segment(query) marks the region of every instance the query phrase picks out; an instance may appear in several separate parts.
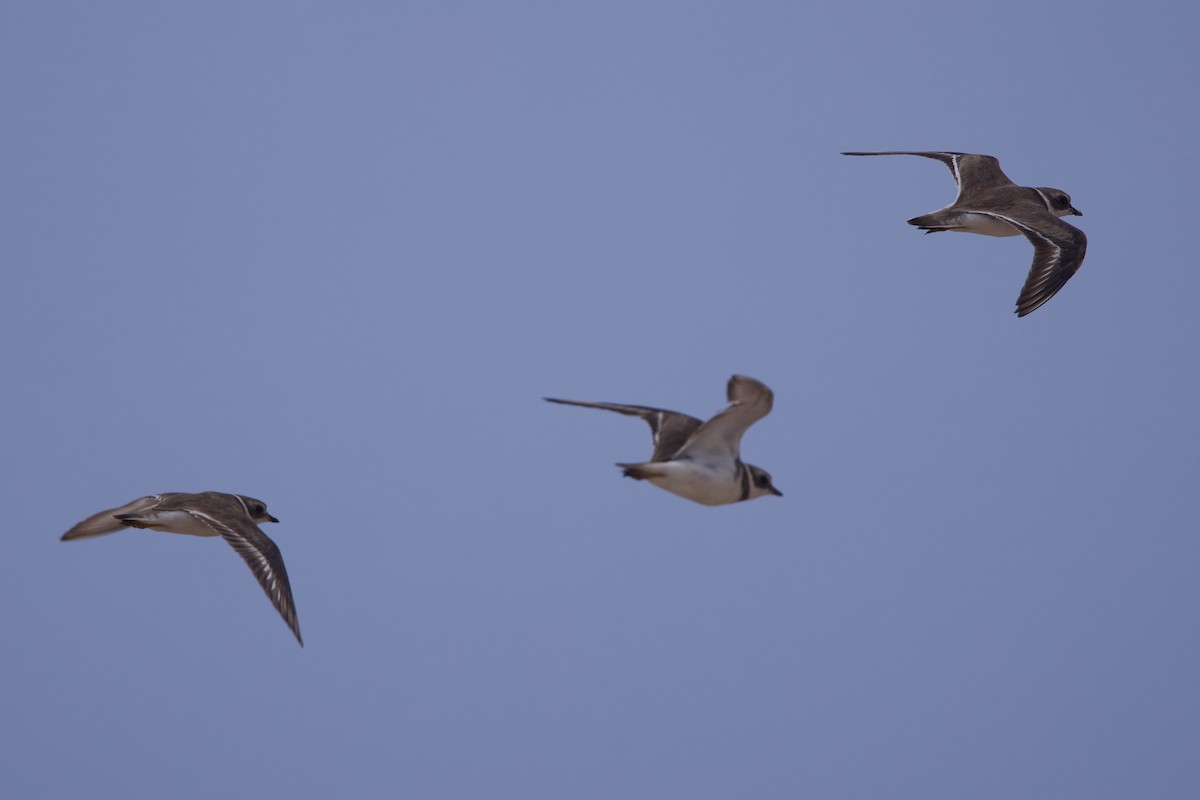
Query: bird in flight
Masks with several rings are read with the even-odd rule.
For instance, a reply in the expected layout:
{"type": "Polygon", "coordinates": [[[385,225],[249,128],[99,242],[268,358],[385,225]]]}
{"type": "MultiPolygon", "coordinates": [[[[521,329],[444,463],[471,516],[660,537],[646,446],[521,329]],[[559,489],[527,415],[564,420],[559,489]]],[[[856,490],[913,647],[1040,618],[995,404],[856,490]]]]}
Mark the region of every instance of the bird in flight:
{"type": "Polygon", "coordinates": [[[299,642],[303,645],[288,576],[280,551],[274,542],[258,528],[259,523],[280,521],[268,513],[265,503],[252,497],[210,491],[199,493],[163,493],[140,498],[120,507],[100,512],[77,524],[60,538],[64,541],[94,537],[112,533],[127,527],[206,537],[222,536],[245,561],[272,603],[299,642]]]}
{"type": "Polygon", "coordinates": [[[1086,251],[1087,240],[1083,232],[1059,218],[1069,215],[1083,216],[1072,204],[1070,196],[1061,190],[1047,187],[1022,187],[1015,184],[1001,171],[998,160],[992,156],[954,152],[887,151],[883,152],[844,152],[849,156],[912,155],[939,160],[949,167],[959,191],[954,202],[942,209],[907,220],[928,233],[943,231],[958,231],[1001,237],[1022,234],[1033,244],[1034,254],[1032,266],[1016,304],[1017,316],[1028,315],[1052,298],[1080,268],[1086,251]]]}
{"type": "Polygon", "coordinates": [[[654,449],[649,461],[638,463],[618,463],[625,476],[648,481],[670,492],[705,505],[720,505],[743,501],[767,495],[783,496],[773,485],[771,477],[764,469],[743,462],[740,457],[740,441],[748,428],[772,410],[773,392],[759,380],[735,374],[727,385],[728,407],[706,422],[686,414],[645,406],[545,398],[549,402],[607,410],[644,419],[651,429],[654,449]]]}

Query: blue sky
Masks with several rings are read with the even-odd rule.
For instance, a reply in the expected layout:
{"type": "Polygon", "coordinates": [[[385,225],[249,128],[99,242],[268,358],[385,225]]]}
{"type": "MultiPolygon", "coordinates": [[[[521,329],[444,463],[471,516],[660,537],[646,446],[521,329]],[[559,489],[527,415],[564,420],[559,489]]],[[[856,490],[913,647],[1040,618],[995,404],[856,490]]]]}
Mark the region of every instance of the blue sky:
{"type": "Polygon", "coordinates": [[[7,4],[0,15],[5,292],[0,293],[7,526],[0,543],[1,792],[10,797],[161,797],[932,798],[1193,797],[1200,782],[1197,608],[1197,275],[1193,250],[1198,12],[1183,3],[1144,8],[1078,2],[983,4],[428,3],[7,4]],[[948,204],[955,192],[945,167],[920,158],[843,159],[840,150],[947,149],[994,154],[1014,181],[1068,190],[1090,243],[1084,267],[1051,302],[1023,320],[1011,313],[1032,256],[1024,239],[920,234],[904,220],[948,204]],[[736,371],[773,387],[776,407],[742,442],[745,459],[769,470],[786,497],[708,509],[622,477],[612,462],[646,458],[650,437],[636,419],[542,403],[542,395],[658,405],[705,417],[723,407],[725,381],[736,371]],[[239,558],[222,542],[133,531],[65,545],[57,537],[85,516],[151,492],[209,489],[253,494],[270,504],[307,646],[299,648],[239,558]]]}

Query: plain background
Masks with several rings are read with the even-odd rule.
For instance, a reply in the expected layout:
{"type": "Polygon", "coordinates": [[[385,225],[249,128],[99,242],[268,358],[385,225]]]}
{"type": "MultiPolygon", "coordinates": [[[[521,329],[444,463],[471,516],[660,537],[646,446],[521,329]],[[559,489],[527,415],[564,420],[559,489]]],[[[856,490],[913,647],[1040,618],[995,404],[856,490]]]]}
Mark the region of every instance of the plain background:
{"type": "Polygon", "coordinates": [[[0,791],[5,797],[836,798],[1195,798],[1200,788],[1197,478],[1196,76],[1195,3],[605,3],[6,3],[0,13],[0,215],[4,526],[0,542],[0,791]],[[921,234],[904,220],[950,203],[955,189],[944,165],[913,157],[844,159],[839,150],[948,149],[996,155],[1015,182],[1068,190],[1091,243],[1082,271],[1049,303],[1024,320],[1011,313],[1033,254],[1025,239],[921,234]],[[725,380],[738,371],[773,387],[776,409],[746,435],[743,457],[769,470],[786,497],[708,509],[622,477],[612,463],[647,457],[649,433],[637,419],[542,403],[542,395],[657,405],[706,417],[723,407],[725,380]],[[267,530],[284,552],[307,645],[299,648],[239,558],[223,542],[135,531],[64,545],[57,537],[81,518],[148,493],[208,489],[260,496],[283,522],[267,530]]]}

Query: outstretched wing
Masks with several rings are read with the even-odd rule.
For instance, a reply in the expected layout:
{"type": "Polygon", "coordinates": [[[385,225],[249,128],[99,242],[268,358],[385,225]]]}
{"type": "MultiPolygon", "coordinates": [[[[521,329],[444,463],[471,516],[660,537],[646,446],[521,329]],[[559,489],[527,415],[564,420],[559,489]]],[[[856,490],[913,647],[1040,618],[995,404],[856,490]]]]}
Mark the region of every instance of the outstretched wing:
{"type": "Polygon", "coordinates": [[[168,495],[152,495],[137,499],[123,506],[103,511],[93,515],[75,525],[61,537],[62,541],[93,537],[109,534],[128,526],[123,521],[114,518],[118,515],[138,514],[159,505],[168,495]]]}
{"type": "Polygon", "coordinates": [[[949,168],[959,191],[955,202],[968,199],[978,190],[988,189],[1015,184],[1001,171],[998,160],[992,156],[945,151],[882,151],[880,152],[844,152],[843,155],[859,156],[882,155],[912,155],[934,159],[942,162],[949,168]]]}
{"type": "Polygon", "coordinates": [[[740,441],[748,428],[771,411],[773,403],[773,392],[763,383],[747,376],[733,375],[727,386],[728,407],[698,428],[692,436],[676,454],[676,458],[688,458],[703,461],[709,461],[740,458],[740,441]]]}
{"type": "Polygon", "coordinates": [[[220,534],[244,560],[272,603],[301,645],[303,645],[293,598],[287,573],[280,551],[273,541],[248,519],[237,518],[226,520],[206,512],[184,509],[190,514],[220,534]]]}
{"type": "Polygon", "coordinates": [[[652,432],[654,448],[650,461],[655,462],[667,461],[674,457],[689,439],[702,425],[702,421],[688,415],[662,409],[635,405],[567,400],[547,397],[543,399],[549,402],[606,410],[643,419],[649,426],[652,432]]]}
{"type": "Polygon", "coordinates": [[[1048,213],[1035,216],[1036,224],[1018,220],[1013,216],[1003,215],[992,212],[975,212],[989,215],[1008,223],[1022,232],[1033,245],[1034,255],[1032,266],[1016,304],[1018,317],[1028,315],[1053,297],[1080,268],[1086,252],[1087,241],[1084,232],[1048,213]]]}

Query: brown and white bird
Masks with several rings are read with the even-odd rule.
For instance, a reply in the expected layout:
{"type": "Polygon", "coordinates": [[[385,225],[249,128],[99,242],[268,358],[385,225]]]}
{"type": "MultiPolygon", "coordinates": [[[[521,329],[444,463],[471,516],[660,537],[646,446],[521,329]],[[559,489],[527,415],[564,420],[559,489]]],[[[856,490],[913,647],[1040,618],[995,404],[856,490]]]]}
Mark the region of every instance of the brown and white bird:
{"type": "Polygon", "coordinates": [[[205,537],[222,536],[245,561],[272,603],[299,642],[303,645],[288,576],[280,551],[273,541],[258,528],[259,523],[280,521],[268,513],[265,503],[252,497],[210,491],[199,493],[163,493],[140,498],[120,507],[100,512],[77,524],[60,538],[64,541],[100,536],[128,527],[205,537]]]}
{"type": "Polygon", "coordinates": [[[1072,204],[1070,196],[1061,190],[1047,187],[1022,187],[1015,184],[1001,171],[998,160],[992,156],[954,152],[885,151],[881,152],[844,152],[849,156],[912,155],[936,159],[948,166],[958,187],[958,195],[949,206],[907,221],[927,232],[957,231],[1001,237],[1023,234],[1034,247],[1033,264],[1017,302],[1016,315],[1024,316],[1037,309],[1057,293],[1081,266],[1088,242],[1083,232],[1059,218],[1069,215],[1083,216],[1072,204]]]}
{"type": "Polygon", "coordinates": [[[548,402],[602,409],[640,418],[649,424],[653,437],[654,449],[650,460],[642,463],[617,463],[627,477],[648,481],[670,492],[705,505],[722,505],[769,495],[783,496],[773,485],[771,476],[763,469],[743,462],[740,457],[740,445],[743,434],[753,424],[772,410],[773,392],[761,382],[745,376],[734,375],[727,385],[728,407],[706,422],[682,413],[644,406],[545,398],[548,402]]]}

